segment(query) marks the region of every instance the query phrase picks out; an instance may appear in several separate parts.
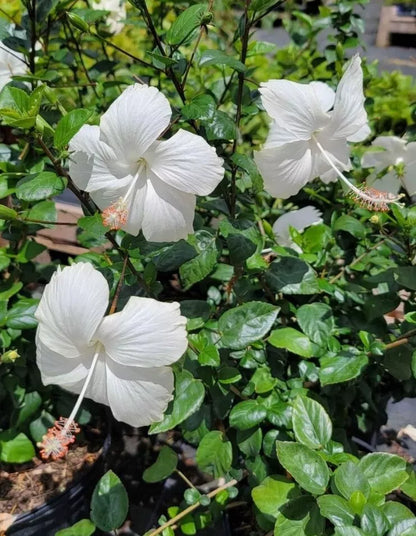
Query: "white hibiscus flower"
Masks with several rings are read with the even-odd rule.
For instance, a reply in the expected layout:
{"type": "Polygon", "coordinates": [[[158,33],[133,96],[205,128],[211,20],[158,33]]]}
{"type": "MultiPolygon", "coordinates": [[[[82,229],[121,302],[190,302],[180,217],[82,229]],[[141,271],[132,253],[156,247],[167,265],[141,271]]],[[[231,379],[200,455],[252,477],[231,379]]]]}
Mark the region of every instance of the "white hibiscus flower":
{"type": "Polygon", "coordinates": [[[101,119],[100,126],[84,125],[71,141],[68,148],[71,152],[69,169],[73,180],[78,187],[90,193],[92,198],[103,212],[104,223],[112,228],[121,228],[134,235],[138,234],[141,228],[146,240],[158,242],[178,240],[193,232],[193,222],[196,199],[195,195],[206,195],[212,192],[224,176],[223,161],[202,137],[181,129],[168,140],[156,140],[169,126],[171,109],[167,99],[156,88],[145,85],[136,84],[129,87],[115,100],[101,119]]]}
{"type": "Polygon", "coordinates": [[[161,420],[168,403],[171,399],[174,385],[173,371],[168,366],[179,359],[187,348],[186,320],[180,313],[178,303],[162,303],[150,298],[131,297],[121,312],[105,316],[109,298],[109,288],[104,276],[88,263],[78,263],[68,267],[58,269],[45,289],[35,316],[39,323],[36,336],[37,352],[37,362],[44,385],[56,384],[73,393],[81,394],[64,430],[69,431],[84,396],[110,407],[115,418],[133,426],[142,426],[161,420]]]}
{"type": "Polygon", "coordinates": [[[416,142],[406,143],[406,140],[393,136],[379,136],[372,143],[372,147],[377,150],[366,152],[362,159],[362,167],[375,167],[375,174],[369,177],[368,182],[373,187],[379,190],[392,193],[397,195],[402,185],[411,197],[416,194],[416,142]],[[382,177],[378,178],[377,174],[381,172],[387,168],[387,172],[382,177]]]}
{"type": "Polygon", "coordinates": [[[106,20],[108,27],[109,31],[115,35],[120,33],[124,27],[124,22],[120,22],[126,18],[126,8],[123,0],[98,0],[93,3],[94,9],[101,10],[109,11],[110,12],[106,20]]]}

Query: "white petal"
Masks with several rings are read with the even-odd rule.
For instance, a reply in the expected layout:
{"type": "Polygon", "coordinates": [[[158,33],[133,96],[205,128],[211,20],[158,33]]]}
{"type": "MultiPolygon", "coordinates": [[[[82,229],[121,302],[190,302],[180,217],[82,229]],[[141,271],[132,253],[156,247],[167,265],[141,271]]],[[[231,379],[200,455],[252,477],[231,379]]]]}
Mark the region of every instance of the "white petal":
{"type": "Polygon", "coordinates": [[[212,192],[222,179],[224,175],[223,160],[217,156],[215,149],[208,144],[202,137],[181,129],[170,139],[153,143],[143,157],[153,173],[166,183],[181,191],[199,195],[207,195],[212,192]]]}
{"type": "Polygon", "coordinates": [[[183,354],[187,347],[186,318],[180,315],[179,303],[163,303],[150,298],[131,297],[122,311],[105,317],[96,334],[97,339],[102,343],[108,356],[119,364],[138,367],[148,367],[168,365],[178,360],[183,354]]]}
{"type": "Polygon", "coordinates": [[[404,159],[406,152],[406,144],[405,140],[392,136],[379,136],[372,141],[372,146],[370,147],[376,150],[370,150],[363,155],[362,162],[362,167],[376,167],[379,171],[395,163],[401,159],[404,159]]]}
{"type": "Polygon", "coordinates": [[[107,389],[109,405],[115,418],[132,426],[138,427],[148,425],[161,420],[169,402],[172,398],[172,394],[174,386],[174,379],[172,370],[168,367],[147,368],[124,367],[111,361],[107,368],[107,389]]]}
{"type": "Polygon", "coordinates": [[[307,206],[301,209],[288,212],[277,219],[273,226],[273,231],[276,236],[276,240],[280,245],[292,247],[293,243],[290,234],[290,226],[301,232],[307,227],[322,222],[322,214],[319,210],[312,206],[307,206]]]}
{"type": "Polygon", "coordinates": [[[353,58],[347,68],[338,86],[336,93],[333,113],[331,119],[330,128],[332,132],[332,136],[336,138],[345,138],[349,141],[354,142],[363,140],[369,135],[370,131],[367,121],[367,115],[364,107],[363,76],[360,57],[356,54],[353,58]]]}
{"type": "Polygon", "coordinates": [[[88,374],[88,370],[80,359],[67,358],[55,352],[42,343],[37,332],[36,339],[36,361],[41,374],[41,378],[44,385],[48,385],[53,384],[58,385],[72,392],[81,392],[76,390],[78,387],[82,388],[83,382],[88,374]]]}
{"type": "Polygon", "coordinates": [[[318,81],[313,81],[309,84],[312,88],[316,96],[320,103],[322,110],[326,112],[330,110],[334,106],[335,96],[335,91],[325,83],[318,81]]]}
{"type": "Polygon", "coordinates": [[[138,84],[130,86],[115,100],[101,119],[100,126],[101,135],[100,139],[113,148],[122,159],[131,162],[136,162],[164,130],[168,127],[171,115],[171,109],[168,101],[164,95],[154,87],[138,84]]]}
{"type": "MultiPolygon", "coordinates": [[[[351,165],[349,157],[349,148],[345,139],[331,139],[326,136],[326,129],[317,134],[316,138],[322,147],[326,154],[334,164],[336,168],[342,171],[350,169],[351,165]]],[[[330,182],[337,178],[336,173],[330,165],[320,150],[316,145],[312,144],[312,154],[313,164],[312,177],[319,177],[325,182],[330,182]]]]}
{"type": "Polygon", "coordinates": [[[264,181],[265,190],[275,197],[286,199],[291,196],[297,194],[306,183],[314,178],[312,174],[313,166],[311,151],[308,142],[295,142],[280,147],[270,148],[266,148],[256,153],[254,158],[264,181]]]}
{"type": "Polygon", "coordinates": [[[144,204],[144,213],[142,225],[143,236],[149,241],[160,242],[165,242],[176,241],[186,237],[193,232],[193,223],[196,200],[194,195],[182,192],[168,185],[159,179],[153,174],[147,184],[147,189],[144,204]]]}
{"type": "Polygon", "coordinates": [[[392,170],[380,178],[375,177],[375,176],[367,178],[367,184],[373,188],[385,192],[389,192],[393,194],[397,194],[401,187],[401,183],[397,176],[396,171],[392,170]]]}
{"type": "Polygon", "coordinates": [[[52,277],[50,283],[46,286],[35,315],[39,323],[38,328],[39,339],[49,348],[62,355],[69,358],[75,358],[85,354],[96,330],[104,315],[108,305],[109,295],[109,288],[104,276],[88,263],[77,263],[62,270],[58,268],[52,277]]]}
{"type": "Polygon", "coordinates": [[[14,75],[22,75],[27,74],[28,68],[24,60],[24,55],[18,52],[11,49],[2,43],[0,41],[0,90],[10,81],[14,75]]]}
{"type": "Polygon", "coordinates": [[[84,125],[72,139],[69,143],[69,172],[74,182],[80,189],[90,191],[105,187],[114,187],[118,180],[128,175],[130,168],[118,160],[113,149],[99,139],[100,131],[98,126],[84,125]]]}
{"type": "Polygon", "coordinates": [[[261,85],[260,90],[262,97],[262,103],[267,112],[276,123],[280,130],[276,131],[274,135],[274,145],[280,145],[301,140],[310,140],[312,133],[324,127],[329,121],[329,115],[322,109],[320,100],[317,95],[316,90],[316,85],[298,83],[285,80],[271,80],[261,85]]]}
{"type": "Polygon", "coordinates": [[[405,167],[405,176],[402,181],[409,195],[412,196],[416,194],[416,142],[412,142],[407,144],[406,151],[404,159],[405,167]]]}

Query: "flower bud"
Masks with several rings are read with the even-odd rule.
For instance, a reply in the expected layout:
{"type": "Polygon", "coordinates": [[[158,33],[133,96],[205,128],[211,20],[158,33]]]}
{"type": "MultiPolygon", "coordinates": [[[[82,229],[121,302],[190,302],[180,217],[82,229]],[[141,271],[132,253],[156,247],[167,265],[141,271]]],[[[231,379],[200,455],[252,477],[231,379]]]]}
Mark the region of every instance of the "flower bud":
{"type": "Polygon", "coordinates": [[[15,350],[8,350],[0,356],[0,362],[3,363],[12,363],[20,357],[19,353],[15,350]]]}
{"type": "Polygon", "coordinates": [[[82,18],[75,14],[70,12],[67,12],[66,14],[69,21],[73,26],[83,32],[89,32],[89,26],[82,18]]]}

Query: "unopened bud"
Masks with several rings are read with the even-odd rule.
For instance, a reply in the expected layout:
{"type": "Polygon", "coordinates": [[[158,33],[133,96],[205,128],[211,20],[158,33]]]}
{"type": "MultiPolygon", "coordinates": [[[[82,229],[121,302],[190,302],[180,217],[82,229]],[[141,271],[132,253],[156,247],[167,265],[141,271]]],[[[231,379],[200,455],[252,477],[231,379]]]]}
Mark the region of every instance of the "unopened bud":
{"type": "Polygon", "coordinates": [[[1,355],[0,360],[1,363],[12,363],[20,357],[19,353],[15,350],[10,350],[8,351],[7,351],[1,355]]]}
{"type": "Polygon", "coordinates": [[[375,214],[370,217],[370,222],[374,224],[379,224],[380,222],[380,216],[377,214],[375,214]]]}
{"type": "Polygon", "coordinates": [[[67,12],[66,14],[69,21],[73,26],[81,31],[85,32],[89,32],[89,26],[82,18],[75,14],[70,12],[67,12]]]}

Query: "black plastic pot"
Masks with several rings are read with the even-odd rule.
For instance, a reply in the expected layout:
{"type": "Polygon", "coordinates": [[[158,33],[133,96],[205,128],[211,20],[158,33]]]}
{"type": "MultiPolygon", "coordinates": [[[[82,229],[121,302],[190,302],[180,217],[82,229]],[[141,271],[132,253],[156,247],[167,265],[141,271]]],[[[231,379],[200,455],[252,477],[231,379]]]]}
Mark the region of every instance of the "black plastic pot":
{"type": "Polygon", "coordinates": [[[83,518],[89,518],[90,510],[90,501],[92,493],[96,484],[104,472],[105,461],[104,457],[109,448],[111,441],[110,436],[107,437],[104,444],[102,453],[91,467],[80,479],[69,486],[66,490],[43,505],[23,514],[19,515],[6,532],[6,536],[55,536],[56,532],[62,529],[70,526],[83,518]]]}

